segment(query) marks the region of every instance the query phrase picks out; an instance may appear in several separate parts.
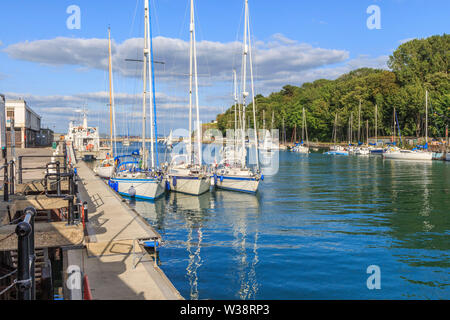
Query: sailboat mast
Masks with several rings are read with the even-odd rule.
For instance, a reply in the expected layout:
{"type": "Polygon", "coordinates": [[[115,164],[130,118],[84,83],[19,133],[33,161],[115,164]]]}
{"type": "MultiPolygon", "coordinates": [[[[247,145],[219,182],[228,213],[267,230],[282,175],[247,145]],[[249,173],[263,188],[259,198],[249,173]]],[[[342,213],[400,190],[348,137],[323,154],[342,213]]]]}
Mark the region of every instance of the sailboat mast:
{"type": "Polygon", "coordinates": [[[151,149],[152,165],[152,169],[157,169],[159,166],[158,155],[157,142],[158,144],[157,137],[158,139],[157,133],[156,110],[156,102],[155,81],[155,77],[153,59],[152,29],[151,24],[151,15],[149,11],[147,24],[148,30],[147,35],[150,48],[148,63],[149,74],[150,94],[149,100],[150,100],[151,129],[151,149]]]}
{"type": "Polygon", "coordinates": [[[307,127],[306,115],[305,108],[303,108],[303,126],[305,130],[306,138],[306,144],[309,148],[309,141],[307,127]]]}
{"type": "Polygon", "coordinates": [[[392,142],[395,143],[395,139],[396,135],[395,133],[396,127],[396,109],[394,105],[393,114],[393,125],[392,142]]]}
{"type": "Polygon", "coordinates": [[[145,0],[145,20],[144,18],[145,24],[144,40],[143,61],[143,95],[142,118],[142,169],[147,169],[147,161],[146,140],[146,123],[147,119],[146,110],[147,86],[147,65],[149,56],[148,37],[148,30],[147,26],[149,13],[149,9],[148,0],[145,0]]]}
{"type": "Polygon", "coordinates": [[[358,118],[358,144],[360,143],[361,137],[361,100],[359,101],[358,118]]]}
{"type": "Polygon", "coordinates": [[[264,124],[266,124],[265,119],[265,110],[263,110],[263,129],[264,131],[266,129],[266,125],[264,124]]]}
{"type": "Polygon", "coordinates": [[[378,109],[376,104],[375,109],[375,143],[376,147],[378,145],[377,132],[378,116],[378,109]]]}
{"type": "Polygon", "coordinates": [[[428,143],[428,92],[426,89],[426,95],[425,102],[426,108],[426,112],[425,127],[426,143],[428,143]]]}
{"type": "Polygon", "coordinates": [[[193,35],[194,31],[193,16],[193,5],[191,0],[190,17],[190,45],[189,60],[190,58],[189,67],[189,146],[188,150],[189,154],[189,162],[192,166],[193,162],[193,152],[192,129],[192,115],[193,93],[193,35]]]}
{"type": "Polygon", "coordinates": [[[337,112],[335,117],[334,132],[334,144],[336,144],[337,140],[337,124],[338,116],[337,112]]]}
{"type": "MultiPolygon", "coordinates": [[[[243,101],[242,103],[243,113],[243,117],[242,124],[243,122],[242,131],[242,140],[243,150],[245,150],[245,119],[246,97],[248,96],[248,92],[246,90],[247,65],[248,45],[247,38],[248,34],[247,30],[248,24],[248,2],[249,1],[245,0],[244,26],[244,36],[243,40],[244,44],[242,62],[242,97],[243,101]]],[[[242,154],[242,162],[241,164],[243,168],[245,165],[245,151],[242,154]]],[[[257,136],[255,137],[256,141],[256,153],[258,153],[258,140],[257,136]]]]}
{"type": "Polygon", "coordinates": [[[112,91],[112,68],[111,47],[111,35],[110,28],[108,28],[108,52],[109,56],[108,60],[109,66],[109,101],[110,121],[110,136],[111,153],[112,158],[114,154],[113,141],[113,114],[112,110],[113,106],[112,91]]]}
{"type": "Polygon", "coordinates": [[[253,67],[252,54],[252,50],[250,32],[249,11],[248,6],[248,0],[246,0],[246,16],[247,22],[246,27],[247,25],[248,41],[249,56],[250,68],[250,77],[251,81],[252,99],[253,113],[254,125],[254,132],[256,144],[256,166],[259,171],[259,155],[257,145],[257,134],[256,113],[256,103],[254,85],[253,67]]]}
{"type": "Polygon", "coordinates": [[[366,122],[366,135],[367,141],[366,139],[367,145],[368,147],[369,143],[369,123],[367,119],[366,122]]]}
{"type": "Polygon", "coordinates": [[[301,142],[303,145],[304,141],[304,128],[305,130],[304,125],[304,107],[302,110],[302,140],[301,142]]]}
{"type": "Polygon", "coordinates": [[[197,141],[198,147],[199,163],[200,167],[202,164],[202,150],[201,135],[202,135],[200,123],[199,110],[198,84],[198,76],[197,63],[196,46],[195,23],[194,8],[194,4],[193,0],[191,0],[191,22],[190,26],[191,34],[192,49],[194,73],[195,98],[196,110],[197,132],[197,141]]]}
{"type": "Polygon", "coordinates": [[[146,58],[147,63],[146,68],[148,68],[148,73],[149,93],[150,115],[150,123],[151,131],[150,135],[151,141],[151,168],[155,168],[154,145],[154,121],[153,98],[153,91],[152,74],[152,70],[151,63],[152,65],[150,48],[149,46],[151,41],[150,36],[150,23],[149,14],[150,16],[149,7],[149,1],[145,0],[146,10],[147,15],[146,16],[146,20],[145,24],[146,26],[147,48],[146,55],[147,53],[147,60],[146,58]]]}

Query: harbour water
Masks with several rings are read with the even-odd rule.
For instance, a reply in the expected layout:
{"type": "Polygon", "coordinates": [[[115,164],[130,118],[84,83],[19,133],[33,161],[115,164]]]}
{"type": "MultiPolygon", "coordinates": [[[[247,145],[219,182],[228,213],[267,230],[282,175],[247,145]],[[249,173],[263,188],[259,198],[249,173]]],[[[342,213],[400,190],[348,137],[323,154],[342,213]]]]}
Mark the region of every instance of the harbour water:
{"type": "Polygon", "coordinates": [[[184,297],[188,299],[450,299],[450,163],[437,161],[424,162],[391,161],[376,157],[336,157],[314,154],[307,156],[280,151],[280,169],[277,175],[265,178],[256,196],[226,191],[217,191],[196,197],[172,193],[155,202],[131,201],[131,205],[160,232],[164,240],[160,253],[161,268],[184,297]],[[369,290],[367,286],[367,267],[377,265],[381,271],[381,290],[369,290]]]}

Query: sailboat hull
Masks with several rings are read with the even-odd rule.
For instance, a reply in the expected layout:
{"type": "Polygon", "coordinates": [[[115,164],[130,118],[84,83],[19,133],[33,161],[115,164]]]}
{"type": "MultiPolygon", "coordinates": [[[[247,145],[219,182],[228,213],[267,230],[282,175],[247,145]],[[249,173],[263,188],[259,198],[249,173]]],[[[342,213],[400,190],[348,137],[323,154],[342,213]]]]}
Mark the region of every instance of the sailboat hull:
{"type": "Polygon", "coordinates": [[[259,183],[259,179],[247,177],[243,177],[231,176],[224,175],[217,178],[216,187],[220,189],[254,194],[258,191],[259,183]]]}
{"type": "Polygon", "coordinates": [[[110,178],[110,186],[117,192],[121,195],[129,197],[134,197],[139,199],[148,200],[154,200],[158,198],[164,194],[165,190],[165,182],[157,179],[152,178],[144,179],[132,179],[114,178],[110,178]],[[132,194],[131,189],[135,189],[135,195],[132,194]]]}
{"type": "Polygon", "coordinates": [[[210,189],[210,179],[205,176],[190,176],[176,175],[172,175],[168,177],[170,186],[170,190],[176,192],[192,195],[200,195],[209,191],[210,189]]]}
{"type": "Polygon", "coordinates": [[[384,154],[384,158],[386,159],[401,160],[432,160],[432,153],[430,152],[388,152],[384,154]]]}
{"type": "Polygon", "coordinates": [[[114,167],[112,166],[98,166],[94,168],[94,171],[97,175],[101,177],[101,178],[110,179],[114,172],[114,167]]]}

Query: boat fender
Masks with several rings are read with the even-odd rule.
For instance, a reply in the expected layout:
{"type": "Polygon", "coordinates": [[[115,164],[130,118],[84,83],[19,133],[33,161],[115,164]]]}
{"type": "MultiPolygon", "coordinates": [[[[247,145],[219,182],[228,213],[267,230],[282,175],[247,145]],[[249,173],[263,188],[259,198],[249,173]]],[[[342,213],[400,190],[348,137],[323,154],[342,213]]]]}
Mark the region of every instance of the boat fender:
{"type": "Polygon", "coordinates": [[[177,178],[175,177],[173,177],[173,186],[176,187],[177,183],[177,178]]]}
{"type": "Polygon", "coordinates": [[[166,181],[166,187],[167,191],[170,191],[171,190],[169,181],[166,181]]]}
{"type": "Polygon", "coordinates": [[[264,181],[264,175],[261,175],[261,181],[264,181]]]}
{"type": "Polygon", "coordinates": [[[222,176],[220,176],[220,182],[222,183],[224,179],[224,177],[222,176]]]}
{"type": "Polygon", "coordinates": [[[136,191],[134,187],[132,186],[131,186],[128,191],[129,196],[131,197],[135,197],[136,195],[136,191]]]}
{"type": "Polygon", "coordinates": [[[217,185],[217,176],[218,175],[214,174],[214,184],[217,185]]]}

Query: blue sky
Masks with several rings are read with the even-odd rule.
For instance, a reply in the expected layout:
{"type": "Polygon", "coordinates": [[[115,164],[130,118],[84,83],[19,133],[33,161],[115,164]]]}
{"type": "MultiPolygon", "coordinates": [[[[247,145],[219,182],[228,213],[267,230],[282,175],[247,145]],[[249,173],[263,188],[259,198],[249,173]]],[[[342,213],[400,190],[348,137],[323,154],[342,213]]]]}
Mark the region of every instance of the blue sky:
{"type": "MultiPolygon", "coordinates": [[[[143,35],[143,0],[88,1],[84,0],[57,1],[3,0],[0,16],[0,91],[10,98],[24,97],[32,108],[43,115],[43,123],[59,131],[65,131],[69,120],[78,114],[74,111],[86,105],[89,111],[91,124],[100,126],[102,132],[107,132],[107,78],[106,64],[107,45],[107,26],[112,27],[114,73],[118,126],[119,133],[124,133],[128,124],[132,133],[139,133],[138,120],[142,87],[138,65],[124,61],[125,58],[138,58],[142,51],[140,39],[143,35]],[[67,9],[72,4],[81,8],[81,30],[70,30],[66,27],[67,9]]],[[[266,95],[281,88],[285,84],[297,85],[320,78],[333,79],[353,69],[366,66],[386,68],[386,59],[403,40],[450,32],[450,0],[375,0],[345,1],[249,0],[255,60],[256,91],[266,95]],[[371,5],[378,5],[381,11],[381,30],[369,30],[365,24],[369,15],[365,10],[371,5]]],[[[232,68],[240,69],[240,42],[242,38],[242,26],[243,0],[196,0],[197,35],[199,56],[200,106],[203,121],[210,121],[232,103],[232,68]]],[[[165,67],[157,66],[158,117],[162,132],[187,125],[187,87],[188,53],[185,49],[188,44],[188,0],[151,0],[155,54],[155,58],[166,62],[165,67]]]]}

